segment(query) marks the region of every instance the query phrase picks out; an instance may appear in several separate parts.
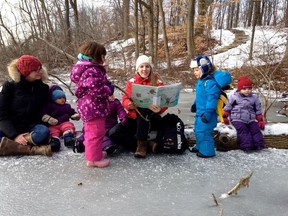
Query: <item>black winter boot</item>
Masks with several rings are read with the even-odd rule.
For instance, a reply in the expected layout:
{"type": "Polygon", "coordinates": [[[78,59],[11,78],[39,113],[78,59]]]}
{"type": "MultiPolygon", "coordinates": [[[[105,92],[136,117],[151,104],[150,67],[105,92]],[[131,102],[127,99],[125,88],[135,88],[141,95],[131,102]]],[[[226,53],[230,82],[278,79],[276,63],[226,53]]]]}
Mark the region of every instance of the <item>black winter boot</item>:
{"type": "Polygon", "coordinates": [[[81,153],[85,152],[85,147],[83,141],[79,139],[76,139],[76,140],[73,146],[72,147],[74,153],[81,153]]]}
{"type": "Polygon", "coordinates": [[[76,139],[73,133],[71,132],[67,132],[65,133],[64,131],[63,137],[64,141],[64,145],[69,148],[73,148],[74,144],[75,146],[76,139]]]}
{"type": "Polygon", "coordinates": [[[52,137],[50,140],[49,144],[51,147],[52,152],[59,152],[60,150],[61,144],[60,139],[56,137],[52,137]]]}

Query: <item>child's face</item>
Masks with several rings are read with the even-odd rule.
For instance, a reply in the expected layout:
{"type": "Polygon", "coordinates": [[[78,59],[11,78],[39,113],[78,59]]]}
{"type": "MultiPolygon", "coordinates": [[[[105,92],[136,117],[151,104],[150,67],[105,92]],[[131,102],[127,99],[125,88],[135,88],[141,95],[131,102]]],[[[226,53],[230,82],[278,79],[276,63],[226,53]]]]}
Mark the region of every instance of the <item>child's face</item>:
{"type": "Polygon", "coordinates": [[[66,99],[62,97],[63,98],[59,98],[55,100],[55,103],[60,105],[64,105],[66,103],[66,99]]]}
{"type": "Polygon", "coordinates": [[[148,63],[144,63],[139,66],[137,71],[139,75],[143,78],[147,78],[150,74],[151,70],[150,65],[148,63]]]}
{"type": "Polygon", "coordinates": [[[200,68],[196,67],[197,68],[193,68],[193,71],[196,78],[198,79],[202,76],[202,72],[200,68]]]}
{"type": "Polygon", "coordinates": [[[241,91],[239,92],[245,96],[247,96],[251,94],[252,92],[252,88],[250,87],[246,87],[248,88],[244,88],[240,90],[241,91]]]}

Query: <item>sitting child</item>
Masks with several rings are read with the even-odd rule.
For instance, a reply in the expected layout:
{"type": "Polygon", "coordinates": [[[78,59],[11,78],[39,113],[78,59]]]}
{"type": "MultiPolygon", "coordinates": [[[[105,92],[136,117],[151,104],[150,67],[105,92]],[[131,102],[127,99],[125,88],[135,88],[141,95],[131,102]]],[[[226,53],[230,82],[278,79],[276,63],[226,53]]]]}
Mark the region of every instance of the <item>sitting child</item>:
{"type": "Polygon", "coordinates": [[[76,132],[75,127],[73,123],[69,121],[70,117],[73,120],[79,120],[80,118],[79,114],[72,108],[70,104],[66,103],[66,97],[64,91],[58,85],[54,85],[50,87],[51,101],[45,105],[42,115],[42,121],[48,124],[50,132],[51,138],[50,142],[54,142],[56,144],[60,147],[60,142],[59,138],[63,135],[64,142],[64,146],[72,148],[75,142],[75,136],[76,132]]]}
{"type": "MultiPolygon", "coordinates": [[[[106,133],[102,143],[102,150],[107,152],[108,156],[112,154],[117,150],[119,143],[115,140],[112,141],[110,137],[109,136],[109,131],[120,124],[123,125],[127,122],[127,114],[121,103],[118,99],[114,97],[114,89],[113,87],[112,95],[110,95],[108,99],[109,105],[109,110],[110,110],[106,118],[105,123],[105,127],[106,133]],[[119,124],[118,120],[119,118],[120,122],[119,124]]],[[[75,147],[77,152],[80,153],[85,151],[84,141],[84,130],[82,130],[83,133],[77,138],[77,142],[75,147]]]]}
{"type": "Polygon", "coordinates": [[[225,124],[229,124],[228,116],[232,124],[235,128],[237,132],[237,140],[240,147],[243,151],[248,152],[252,150],[260,150],[264,148],[264,140],[263,135],[260,129],[264,130],[265,126],[265,122],[263,120],[262,112],[261,103],[258,97],[252,93],[252,82],[247,76],[243,76],[238,79],[237,91],[233,94],[228,96],[228,102],[224,108],[224,114],[223,116],[225,124]]]}

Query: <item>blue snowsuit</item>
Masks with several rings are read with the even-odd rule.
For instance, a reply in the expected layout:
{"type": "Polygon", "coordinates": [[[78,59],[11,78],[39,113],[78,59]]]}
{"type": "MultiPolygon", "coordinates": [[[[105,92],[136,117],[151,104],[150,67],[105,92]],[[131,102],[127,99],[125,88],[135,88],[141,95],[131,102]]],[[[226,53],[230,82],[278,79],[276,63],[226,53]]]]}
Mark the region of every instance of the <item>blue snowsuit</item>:
{"type": "Polygon", "coordinates": [[[213,135],[213,131],[217,124],[217,120],[218,116],[216,110],[218,102],[221,92],[221,88],[231,83],[232,79],[230,74],[219,71],[214,71],[214,76],[209,74],[205,74],[197,81],[196,86],[196,98],[194,103],[196,104],[196,112],[194,128],[194,132],[196,139],[196,149],[203,155],[209,157],[215,156],[215,151],[213,135]],[[203,116],[208,117],[207,122],[203,122],[203,116]]]}
{"type": "Polygon", "coordinates": [[[195,118],[194,131],[196,139],[196,148],[202,155],[209,156],[215,156],[214,141],[212,134],[214,129],[217,124],[217,116],[216,109],[221,90],[214,79],[208,74],[206,77],[197,81],[196,88],[196,97],[195,101],[196,105],[196,114],[195,118]],[[215,111],[211,113],[211,117],[207,123],[203,123],[201,116],[204,115],[207,109],[213,110],[215,111]]]}

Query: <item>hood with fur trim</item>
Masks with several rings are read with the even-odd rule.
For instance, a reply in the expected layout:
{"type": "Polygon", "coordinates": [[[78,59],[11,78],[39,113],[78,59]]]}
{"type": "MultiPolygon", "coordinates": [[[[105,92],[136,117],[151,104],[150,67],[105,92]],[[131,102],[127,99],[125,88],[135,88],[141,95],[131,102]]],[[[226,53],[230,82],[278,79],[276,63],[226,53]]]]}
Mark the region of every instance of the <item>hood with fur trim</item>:
{"type": "MultiPolygon", "coordinates": [[[[12,60],[7,66],[8,72],[9,77],[14,81],[16,82],[20,82],[21,78],[22,75],[21,75],[16,66],[16,63],[18,59],[16,59],[12,60]]],[[[46,68],[44,67],[42,67],[42,81],[45,82],[48,80],[48,73],[46,68]]]]}

